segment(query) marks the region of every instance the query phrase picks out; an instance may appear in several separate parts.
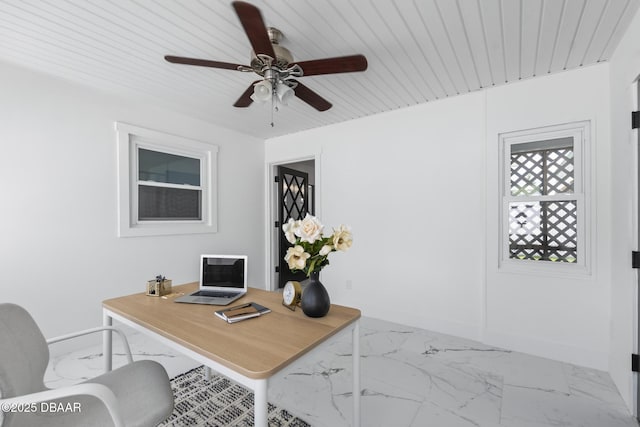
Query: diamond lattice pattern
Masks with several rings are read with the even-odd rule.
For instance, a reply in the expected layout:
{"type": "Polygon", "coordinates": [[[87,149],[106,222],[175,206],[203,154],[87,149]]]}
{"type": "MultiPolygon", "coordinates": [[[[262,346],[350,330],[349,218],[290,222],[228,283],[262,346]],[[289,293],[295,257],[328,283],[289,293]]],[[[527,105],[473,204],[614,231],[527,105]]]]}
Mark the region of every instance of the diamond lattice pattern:
{"type": "MultiPolygon", "coordinates": [[[[577,200],[567,200],[565,201],[521,201],[509,203],[509,257],[518,259],[543,260],[573,263],[577,261],[577,200]]],[[[563,194],[572,194],[574,190],[574,164],[572,147],[516,153],[511,155],[511,196],[551,196],[563,194]]]]}
{"type": "Polygon", "coordinates": [[[509,207],[510,243],[509,250],[511,258],[568,262],[577,262],[577,210],[575,201],[552,201],[554,202],[510,203],[509,207]]]}
{"type": "Polygon", "coordinates": [[[552,195],[570,193],[574,193],[574,160],[572,147],[552,150],[542,150],[512,154],[511,159],[511,196],[519,196],[552,195]]]}
{"type": "Polygon", "coordinates": [[[303,178],[294,175],[284,174],[283,187],[283,198],[282,202],[283,206],[283,221],[285,222],[292,218],[295,220],[302,219],[306,213],[306,210],[304,202],[305,194],[305,183],[303,178]]]}

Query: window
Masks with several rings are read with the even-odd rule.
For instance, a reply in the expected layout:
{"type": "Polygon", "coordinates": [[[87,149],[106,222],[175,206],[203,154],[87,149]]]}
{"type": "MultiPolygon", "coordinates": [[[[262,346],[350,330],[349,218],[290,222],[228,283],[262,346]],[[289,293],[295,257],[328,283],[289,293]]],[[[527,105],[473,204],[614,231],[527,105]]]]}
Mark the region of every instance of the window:
{"type": "Polygon", "coordinates": [[[120,123],[116,123],[118,135],[119,187],[119,236],[132,236],[197,233],[216,232],[216,216],[215,169],[217,153],[217,146],[120,123]]]}
{"type": "Polygon", "coordinates": [[[503,152],[502,241],[502,265],[553,264],[587,267],[586,198],[586,186],[584,178],[585,160],[588,143],[588,121],[565,125],[500,135],[500,139],[503,152]]]}
{"type": "Polygon", "coordinates": [[[201,159],[142,148],[138,146],[136,150],[138,171],[137,183],[138,201],[137,221],[157,221],[172,220],[179,221],[202,220],[202,212],[201,159]]]}

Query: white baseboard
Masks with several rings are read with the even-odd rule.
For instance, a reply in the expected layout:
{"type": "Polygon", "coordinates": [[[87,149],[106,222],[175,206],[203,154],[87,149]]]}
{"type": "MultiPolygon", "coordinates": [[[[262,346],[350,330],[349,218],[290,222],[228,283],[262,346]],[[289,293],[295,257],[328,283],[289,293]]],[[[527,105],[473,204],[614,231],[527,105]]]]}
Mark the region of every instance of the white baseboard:
{"type": "Polygon", "coordinates": [[[604,371],[608,371],[608,366],[609,362],[608,353],[604,351],[598,351],[567,345],[562,343],[540,340],[534,338],[517,336],[492,331],[485,329],[483,332],[483,343],[494,346],[555,360],[604,371]]]}
{"type": "Polygon", "coordinates": [[[392,313],[389,316],[389,311],[374,311],[368,310],[363,312],[363,315],[379,319],[440,333],[450,335],[475,341],[480,341],[480,330],[477,326],[464,323],[449,321],[432,317],[427,317],[423,314],[399,313],[392,313]]]}
{"type": "Polygon", "coordinates": [[[609,371],[609,354],[605,351],[596,351],[551,341],[541,340],[533,338],[506,334],[481,328],[475,325],[450,321],[408,313],[393,313],[390,317],[388,311],[374,311],[370,310],[362,313],[367,316],[450,335],[480,342],[484,344],[541,357],[604,371],[609,371]]]}

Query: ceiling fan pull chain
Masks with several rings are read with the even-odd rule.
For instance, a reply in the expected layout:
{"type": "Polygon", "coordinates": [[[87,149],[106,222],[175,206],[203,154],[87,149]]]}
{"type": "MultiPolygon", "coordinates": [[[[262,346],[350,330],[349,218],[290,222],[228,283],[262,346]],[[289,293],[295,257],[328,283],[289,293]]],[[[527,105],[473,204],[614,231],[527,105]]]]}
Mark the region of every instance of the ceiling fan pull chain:
{"type": "Polygon", "coordinates": [[[274,110],[277,109],[277,100],[275,92],[275,89],[273,89],[272,92],[272,99],[271,118],[271,126],[273,129],[274,125],[274,110]]]}

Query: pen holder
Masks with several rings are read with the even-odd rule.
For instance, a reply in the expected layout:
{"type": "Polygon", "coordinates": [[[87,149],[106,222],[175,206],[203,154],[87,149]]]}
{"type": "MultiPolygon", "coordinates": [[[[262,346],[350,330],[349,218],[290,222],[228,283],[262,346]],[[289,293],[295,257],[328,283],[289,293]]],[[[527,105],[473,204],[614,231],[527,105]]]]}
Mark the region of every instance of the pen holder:
{"type": "Polygon", "coordinates": [[[147,296],[154,296],[158,297],[172,293],[172,280],[165,279],[161,281],[155,280],[150,280],[147,282],[146,293],[147,296]]]}

